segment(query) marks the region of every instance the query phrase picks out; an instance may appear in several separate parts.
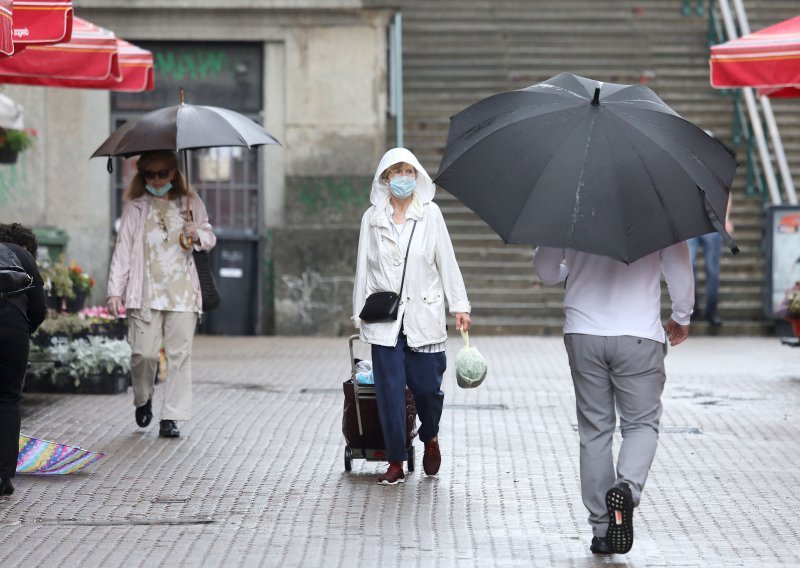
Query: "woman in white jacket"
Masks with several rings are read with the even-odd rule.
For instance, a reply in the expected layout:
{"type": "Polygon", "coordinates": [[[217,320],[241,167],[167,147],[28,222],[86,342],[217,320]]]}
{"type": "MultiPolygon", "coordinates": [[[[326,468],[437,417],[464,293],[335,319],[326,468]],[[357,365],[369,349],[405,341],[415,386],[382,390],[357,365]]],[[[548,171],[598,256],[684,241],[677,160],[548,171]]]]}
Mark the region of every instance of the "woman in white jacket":
{"type": "Polygon", "coordinates": [[[353,322],[360,331],[361,340],[372,345],[372,359],[378,407],[389,465],[388,471],[377,480],[384,485],[404,482],[403,462],[407,460],[405,390],[407,384],[412,391],[420,421],[419,436],[425,445],[423,467],[426,474],[433,475],[438,472],[441,461],[438,434],[444,396],[441,385],[446,362],[445,296],[458,329],[468,330],[470,325],[470,308],[463,280],[441,212],[433,201],[436,186],[411,151],[396,147],[384,155],[375,173],[370,198],[372,205],[362,217],[353,300],[353,322]],[[396,321],[368,323],[358,318],[368,296],[380,290],[400,293],[401,300],[396,321]],[[407,249],[408,255],[404,281],[403,272],[407,249]]]}

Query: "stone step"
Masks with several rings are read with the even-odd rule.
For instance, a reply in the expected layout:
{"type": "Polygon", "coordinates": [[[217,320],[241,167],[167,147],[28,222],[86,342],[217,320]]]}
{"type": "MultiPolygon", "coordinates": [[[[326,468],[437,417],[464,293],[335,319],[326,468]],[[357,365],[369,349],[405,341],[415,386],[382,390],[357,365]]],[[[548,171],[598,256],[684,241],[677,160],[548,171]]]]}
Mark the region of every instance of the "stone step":
{"type": "MultiPolygon", "coordinates": [[[[488,294],[488,291],[495,291],[496,295],[508,294],[514,297],[559,296],[563,293],[563,286],[546,286],[542,285],[535,273],[532,264],[528,264],[527,269],[521,270],[513,274],[494,272],[468,270],[461,266],[462,275],[469,294],[488,294]]],[[[748,274],[732,272],[723,267],[721,273],[720,297],[748,297],[760,301],[764,283],[761,273],[748,274]]],[[[703,272],[699,272],[701,276],[697,282],[698,297],[704,298],[705,290],[703,272]]],[[[666,288],[662,292],[666,299],[666,288]]]]}
{"type": "MultiPolygon", "coordinates": [[[[497,277],[492,278],[493,286],[486,286],[487,281],[478,281],[473,278],[465,278],[465,283],[469,296],[473,303],[484,302],[502,302],[506,301],[521,302],[547,302],[551,305],[560,304],[563,299],[563,286],[545,286],[540,283],[531,268],[531,278],[521,278],[516,282],[504,281],[497,277]]],[[[751,300],[763,294],[763,286],[761,280],[753,277],[746,279],[728,275],[723,272],[719,295],[723,300],[723,306],[728,305],[726,298],[747,298],[751,300]]],[[[700,304],[704,303],[705,296],[703,282],[698,282],[697,288],[700,304]]],[[[665,304],[669,304],[669,296],[665,285],[662,292],[662,299],[665,304]]]]}
{"type": "MultiPolygon", "coordinates": [[[[470,338],[479,348],[481,335],[525,335],[548,336],[561,336],[563,332],[563,318],[552,317],[535,319],[524,317],[510,317],[476,316],[473,321],[470,333],[470,338]]],[[[760,319],[741,319],[723,318],[723,325],[719,327],[712,327],[703,321],[693,322],[690,327],[690,337],[708,335],[731,336],[770,336],[774,334],[774,322],[760,319]]]]}
{"type": "MultiPolygon", "coordinates": [[[[511,300],[495,302],[476,300],[474,296],[470,296],[472,311],[476,318],[481,317],[518,317],[527,316],[535,319],[540,318],[556,317],[563,312],[563,302],[557,300],[547,301],[517,301],[511,300]]],[[[730,319],[747,320],[759,320],[763,318],[763,310],[761,302],[753,300],[741,300],[733,302],[726,302],[721,296],[719,304],[718,311],[721,317],[724,315],[730,319]]],[[[669,300],[662,302],[662,309],[668,316],[671,309],[669,300]]]]}
{"type": "MultiPolygon", "coordinates": [[[[458,261],[471,262],[478,262],[491,259],[502,260],[507,262],[516,261],[529,262],[532,248],[525,245],[506,245],[499,241],[495,241],[484,244],[466,240],[455,239],[451,237],[451,241],[455,244],[458,261]]],[[[752,265],[759,270],[762,266],[763,258],[760,240],[753,239],[749,241],[740,238],[737,242],[741,251],[735,255],[727,251],[723,252],[723,263],[734,265],[752,265]]],[[[698,266],[704,266],[704,260],[701,252],[698,259],[698,266]]]]}

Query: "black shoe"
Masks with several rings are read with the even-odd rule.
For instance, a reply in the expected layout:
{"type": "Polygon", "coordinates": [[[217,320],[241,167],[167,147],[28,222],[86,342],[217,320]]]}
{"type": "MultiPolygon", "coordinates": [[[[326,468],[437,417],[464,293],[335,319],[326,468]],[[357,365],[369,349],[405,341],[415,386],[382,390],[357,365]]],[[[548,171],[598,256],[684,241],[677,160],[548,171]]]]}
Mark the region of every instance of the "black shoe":
{"type": "Polygon", "coordinates": [[[722,325],[722,319],[715,313],[713,314],[709,314],[707,317],[710,326],[714,327],[718,327],[722,325]]]}
{"type": "Polygon", "coordinates": [[[135,417],[137,425],[143,428],[148,426],[151,421],[153,416],[152,411],[152,400],[148,398],[148,401],[143,405],[139,407],[136,407],[135,413],[135,417]]]}
{"type": "Polygon", "coordinates": [[[12,483],[10,478],[0,478],[0,495],[10,495],[14,493],[14,487],[12,483]]]}
{"type": "Polygon", "coordinates": [[[172,420],[161,420],[160,425],[159,436],[167,438],[176,438],[180,436],[180,433],[176,421],[172,420]]]}
{"type": "Polygon", "coordinates": [[[631,490],[627,483],[621,482],[612,487],[606,494],[606,502],[609,519],[609,526],[606,539],[613,553],[626,554],[633,546],[633,503],[631,490]]]}
{"type": "Polygon", "coordinates": [[[606,537],[600,537],[594,536],[591,542],[590,549],[591,553],[600,554],[609,554],[613,553],[612,548],[606,537]]]}

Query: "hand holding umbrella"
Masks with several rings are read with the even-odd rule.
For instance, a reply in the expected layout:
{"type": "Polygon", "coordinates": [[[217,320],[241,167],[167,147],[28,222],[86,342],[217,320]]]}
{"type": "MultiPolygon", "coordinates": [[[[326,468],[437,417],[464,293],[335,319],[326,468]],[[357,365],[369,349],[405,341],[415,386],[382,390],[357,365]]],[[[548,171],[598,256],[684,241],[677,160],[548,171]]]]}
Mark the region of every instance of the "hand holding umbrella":
{"type": "MultiPolygon", "coordinates": [[[[180,89],[180,104],[152,111],[134,120],[127,122],[115,131],[98,147],[91,157],[108,156],[108,172],[112,172],[112,156],[127,157],[155,150],[184,151],[184,172],[189,180],[187,151],[194,149],[217,147],[241,146],[250,148],[281,143],[261,126],[242,114],[220,107],[190,105],[184,102],[184,90],[180,89]]],[[[180,245],[186,249],[191,248],[193,239],[197,239],[197,232],[190,210],[186,226],[180,238],[180,245]]]]}

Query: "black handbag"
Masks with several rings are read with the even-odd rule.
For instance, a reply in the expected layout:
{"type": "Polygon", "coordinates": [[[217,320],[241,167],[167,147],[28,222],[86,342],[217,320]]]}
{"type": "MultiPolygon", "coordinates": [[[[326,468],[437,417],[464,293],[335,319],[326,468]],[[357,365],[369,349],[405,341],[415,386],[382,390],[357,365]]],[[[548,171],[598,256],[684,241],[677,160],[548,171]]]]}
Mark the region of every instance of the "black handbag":
{"type": "Polygon", "coordinates": [[[416,226],[416,221],[415,219],[407,248],[401,282],[400,292],[382,291],[372,293],[366,298],[364,306],[359,314],[359,318],[363,321],[369,323],[375,323],[393,321],[397,319],[405,275],[408,255],[416,226]]]}
{"type": "MultiPolygon", "coordinates": [[[[201,291],[202,310],[205,312],[218,308],[221,302],[221,298],[210,264],[210,256],[208,251],[202,251],[193,249],[192,253],[201,291]]],[[[179,240],[181,246],[187,249],[192,246],[191,239],[186,243],[181,233],[179,240]]],[[[187,213],[187,219],[193,222],[193,214],[190,208],[187,213]]]]}
{"type": "Polygon", "coordinates": [[[204,312],[215,309],[220,306],[221,298],[210,264],[210,256],[208,251],[203,251],[193,250],[193,257],[200,285],[201,290],[202,308],[204,312]]]}

